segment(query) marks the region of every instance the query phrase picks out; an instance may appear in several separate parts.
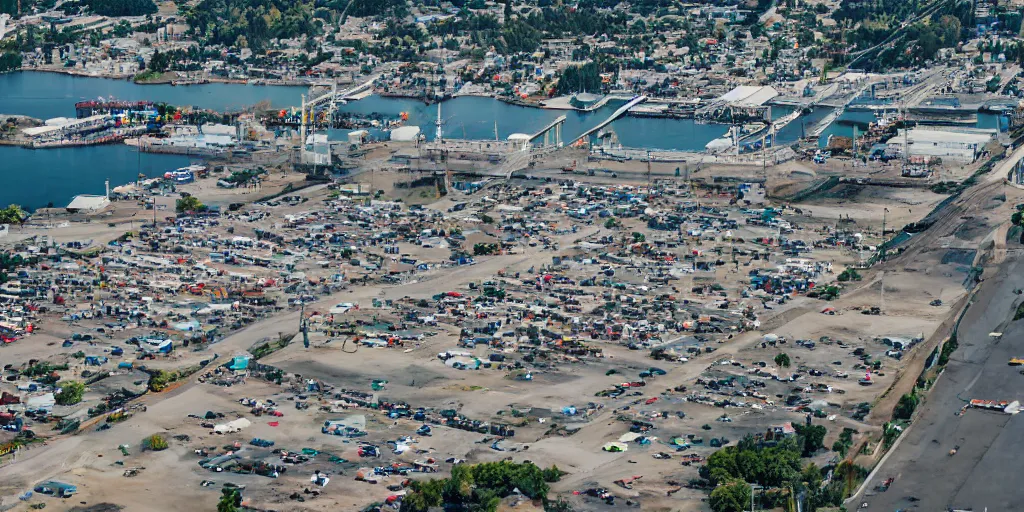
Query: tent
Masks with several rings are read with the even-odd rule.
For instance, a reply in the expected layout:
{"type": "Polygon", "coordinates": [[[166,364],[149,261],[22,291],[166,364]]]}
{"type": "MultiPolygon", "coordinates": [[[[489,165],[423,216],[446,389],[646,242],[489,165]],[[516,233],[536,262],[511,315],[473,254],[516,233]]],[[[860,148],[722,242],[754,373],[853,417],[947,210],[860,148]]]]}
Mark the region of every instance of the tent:
{"type": "Polygon", "coordinates": [[[634,441],[638,438],[642,437],[640,433],[628,432],[619,437],[619,442],[624,443],[628,443],[634,441]]]}
{"type": "Polygon", "coordinates": [[[215,425],[214,432],[219,434],[237,432],[250,426],[251,422],[247,419],[243,418],[239,418],[228,423],[215,425]]]}
{"type": "Polygon", "coordinates": [[[229,369],[235,371],[239,371],[247,369],[250,361],[250,356],[235,356],[229,366],[229,369]]]}

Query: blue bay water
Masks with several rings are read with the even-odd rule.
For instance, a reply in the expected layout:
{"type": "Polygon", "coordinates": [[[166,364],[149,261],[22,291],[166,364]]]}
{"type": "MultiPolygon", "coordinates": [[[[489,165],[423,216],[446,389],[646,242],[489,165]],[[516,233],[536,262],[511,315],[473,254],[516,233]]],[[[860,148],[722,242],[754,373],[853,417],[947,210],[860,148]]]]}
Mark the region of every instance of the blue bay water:
{"type": "MultiPolygon", "coordinates": [[[[75,116],[74,103],[94,99],[144,100],[233,112],[266,100],[276,109],[299,106],[306,87],[257,86],[242,84],[210,84],[182,87],[167,85],[140,85],[127,81],[37,72],[0,73],[0,114],[21,114],[43,119],[75,116]]],[[[109,178],[113,186],[134,180],[139,171],[154,176],[189,163],[188,157],[144,154],[140,169],[137,154],[125,145],[94,147],[34,150],[0,146],[0,205],[17,202],[33,209],[51,202],[61,206],[78,193],[101,193],[104,180],[109,178]]],[[[447,138],[494,139],[496,127],[498,138],[504,139],[513,133],[533,133],[561,115],[567,116],[563,129],[563,140],[569,141],[609,116],[622,103],[613,102],[593,112],[558,111],[516,106],[486,97],[459,97],[443,102],[442,109],[443,129],[447,138]]],[[[624,117],[609,125],[623,146],[652,149],[702,151],[708,142],[725,134],[727,125],[696,123],[692,120],[624,117]]],[[[371,96],[342,106],[340,110],[356,113],[378,113],[395,117],[404,111],[410,115],[407,124],[419,126],[429,140],[434,137],[438,106],[411,99],[371,96]]],[[[780,143],[788,143],[800,136],[799,119],[780,132],[780,143]]],[[[785,116],[789,109],[775,108],[772,117],[785,116]]],[[[332,138],[344,137],[336,132],[332,138]]]]}

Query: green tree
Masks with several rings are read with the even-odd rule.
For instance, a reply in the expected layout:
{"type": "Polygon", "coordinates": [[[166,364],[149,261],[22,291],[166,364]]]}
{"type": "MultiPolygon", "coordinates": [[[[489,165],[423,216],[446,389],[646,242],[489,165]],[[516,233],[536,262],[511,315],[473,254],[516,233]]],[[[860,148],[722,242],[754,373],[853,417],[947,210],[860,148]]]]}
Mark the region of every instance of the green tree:
{"type": "Polygon", "coordinates": [[[0,224],[15,224],[23,222],[27,217],[27,213],[22,209],[20,205],[12,204],[0,211],[0,224]]]}
{"type": "Polygon", "coordinates": [[[745,482],[738,480],[734,480],[718,486],[711,492],[709,502],[711,509],[715,512],[744,512],[750,506],[751,498],[751,486],[745,482]]]}
{"type": "Polygon", "coordinates": [[[803,425],[794,423],[794,428],[797,434],[797,444],[802,447],[801,454],[804,457],[811,457],[818,451],[824,447],[824,440],[828,430],[824,426],[816,425],[803,425]]]}
{"type": "Polygon", "coordinates": [[[601,88],[601,82],[600,71],[596,62],[589,62],[581,66],[569,66],[563,71],[558,83],[557,90],[558,94],[571,94],[581,92],[600,92],[601,88]]]}
{"type": "Polygon", "coordinates": [[[646,238],[646,237],[643,233],[637,232],[633,232],[632,235],[632,239],[634,243],[641,243],[645,242],[646,238]]]}
{"type": "Polygon", "coordinates": [[[55,399],[57,404],[62,405],[72,405],[80,403],[84,394],[85,386],[83,383],[76,381],[61,381],[59,384],[60,392],[56,394],[55,399]]]}
{"type": "Polygon", "coordinates": [[[812,489],[816,489],[820,488],[823,477],[820,468],[813,463],[809,463],[804,469],[801,476],[802,481],[807,484],[808,488],[812,489]]]}
{"type": "Polygon", "coordinates": [[[401,510],[407,512],[424,512],[433,507],[439,507],[443,505],[462,510],[496,510],[502,498],[509,496],[515,488],[530,498],[546,500],[549,488],[546,480],[562,473],[555,467],[544,470],[531,463],[515,463],[506,461],[473,465],[457,465],[453,467],[450,477],[445,479],[413,482],[411,488],[412,492],[403,500],[401,510]]]}
{"type": "Polygon", "coordinates": [[[95,14],[114,17],[129,16],[142,16],[148,14],[155,14],[158,10],[156,4],[151,0],[86,0],[82,2],[87,4],[95,14]]]}
{"type": "Polygon", "coordinates": [[[919,403],[919,398],[915,390],[910,393],[905,394],[901,397],[893,413],[893,418],[897,420],[910,420],[914,411],[919,403]]]}
{"type": "Polygon", "coordinates": [[[190,195],[185,197],[181,198],[176,201],[176,211],[180,213],[190,211],[194,212],[198,211],[202,211],[206,208],[197,197],[190,195]]]}
{"type": "Polygon", "coordinates": [[[0,73],[11,71],[16,71],[22,67],[22,58],[20,53],[5,51],[0,51],[0,73]]]}
{"type": "Polygon", "coordinates": [[[781,353],[775,356],[774,361],[779,367],[785,367],[787,368],[791,366],[791,361],[789,356],[785,353],[781,353]]]}
{"type": "Polygon", "coordinates": [[[240,509],[242,499],[240,490],[237,488],[224,488],[222,491],[222,496],[217,505],[217,512],[238,512],[240,509]]]}

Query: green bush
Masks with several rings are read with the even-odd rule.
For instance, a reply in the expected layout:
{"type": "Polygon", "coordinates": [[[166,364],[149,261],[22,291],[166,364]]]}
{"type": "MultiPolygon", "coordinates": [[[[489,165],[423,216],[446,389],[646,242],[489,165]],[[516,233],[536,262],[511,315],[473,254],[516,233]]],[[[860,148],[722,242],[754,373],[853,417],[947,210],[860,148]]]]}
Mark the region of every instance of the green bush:
{"type": "Polygon", "coordinates": [[[893,412],[893,420],[910,420],[914,411],[919,403],[919,398],[915,390],[910,393],[902,396],[893,412]]]}
{"type": "Polygon", "coordinates": [[[774,361],[779,367],[785,367],[787,368],[791,366],[791,361],[789,356],[785,353],[781,353],[775,356],[774,361]]]}
{"type": "Polygon", "coordinates": [[[161,435],[153,434],[143,440],[142,444],[143,450],[158,451],[166,450],[169,447],[167,442],[161,435]]]}
{"type": "Polygon", "coordinates": [[[170,383],[174,381],[174,374],[163,370],[156,370],[150,373],[150,379],[148,385],[150,391],[157,392],[163,391],[170,383]]]}
{"type": "Polygon", "coordinates": [[[55,397],[56,404],[63,405],[73,405],[81,402],[84,394],[85,386],[83,383],[75,381],[62,381],[59,383],[60,391],[55,397]]]}
{"type": "Polygon", "coordinates": [[[837,277],[840,282],[857,281],[861,281],[862,277],[856,269],[846,269],[837,277]]]}
{"type": "Polygon", "coordinates": [[[191,211],[194,212],[202,211],[206,208],[201,201],[194,196],[189,195],[189,196],[181,198],[176,201],[176,211],[180,213],[191,211]]]}

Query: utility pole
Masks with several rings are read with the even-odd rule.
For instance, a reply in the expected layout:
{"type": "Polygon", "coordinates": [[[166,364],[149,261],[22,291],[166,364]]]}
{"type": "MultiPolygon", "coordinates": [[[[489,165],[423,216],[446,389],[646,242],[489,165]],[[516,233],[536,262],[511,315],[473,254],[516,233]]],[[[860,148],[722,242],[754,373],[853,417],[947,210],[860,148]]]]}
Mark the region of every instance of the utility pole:
{"type": "Polygon", "coordinates": [[[306,134],[306,98],[304,93],[301,97],[301,108],[300,131],[300,151],[304,151],[306,134]]]}
{"type": "Polygon", "coordinates": [[[651,167],[652,165],[651,158],[651,152],[649,149],[647,152],[647,182],[648,196],[650,197],[652,193],[651,186],[651,175],[652,171],[651,167]]]}
{"type": "Polygon", "coordinates": [[[303,337],[303,343],[305,348],[308,349],[310,345],[308,334],[308,326],[304,312],[305,310],[305,298],[300,298],[300,323],[299,328],[301,333],[303,337]]]}
{"type": "Polygon", "coordinates": [[[880,282],[880,310],[884,311],[884,282],[885,272],[881,271],[879,276],[880,282]]]}

